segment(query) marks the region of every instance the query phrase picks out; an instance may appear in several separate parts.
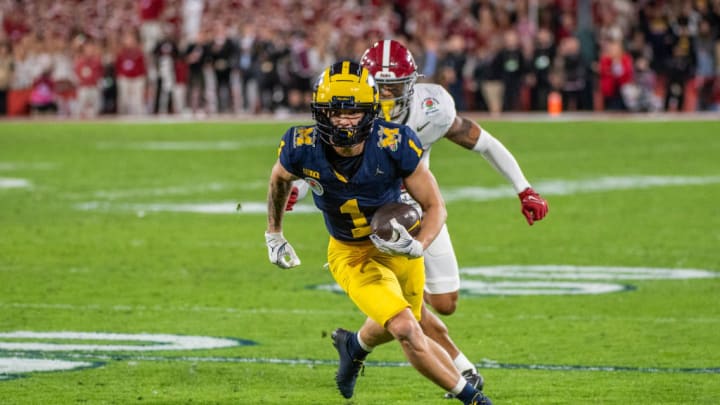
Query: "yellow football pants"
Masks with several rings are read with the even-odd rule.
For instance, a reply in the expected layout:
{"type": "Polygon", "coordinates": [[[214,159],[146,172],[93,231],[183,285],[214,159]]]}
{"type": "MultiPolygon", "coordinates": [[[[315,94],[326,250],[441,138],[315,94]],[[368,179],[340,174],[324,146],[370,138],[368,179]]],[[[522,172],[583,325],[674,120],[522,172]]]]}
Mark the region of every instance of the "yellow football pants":
{"type": "Polygon", "coordinates": [[[343,242],[331,237],[328,246],[328,261],[330,270],[335,280],[364,314],[383,326],[391,319],[406,308],[410,308],[416,319],[420,320],[425,277],[423,258],[412,259],[385,254],[378,251],[371,241],[355,242],[343,242]]]}

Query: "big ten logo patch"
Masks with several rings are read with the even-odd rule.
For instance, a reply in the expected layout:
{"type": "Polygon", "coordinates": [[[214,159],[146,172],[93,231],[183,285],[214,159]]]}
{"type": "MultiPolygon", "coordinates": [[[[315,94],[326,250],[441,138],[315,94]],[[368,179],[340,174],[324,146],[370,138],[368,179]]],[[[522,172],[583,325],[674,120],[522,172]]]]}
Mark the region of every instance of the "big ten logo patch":
{"type": "Polygon", "coordinates": [[[320,177],[320,175],[319,171],[313,170],[307,168],[303,168],[302,170],[304,175],[315,179],[319,179],[320,177]]]}

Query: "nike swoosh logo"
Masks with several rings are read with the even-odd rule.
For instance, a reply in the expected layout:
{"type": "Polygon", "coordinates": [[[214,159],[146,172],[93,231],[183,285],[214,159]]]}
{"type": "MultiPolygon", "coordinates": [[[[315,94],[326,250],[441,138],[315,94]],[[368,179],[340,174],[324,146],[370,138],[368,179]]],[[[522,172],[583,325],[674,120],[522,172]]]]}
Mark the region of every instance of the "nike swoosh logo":
{"type": "Polygon", "coordinates": [[[416,128],[416,132],[418,132],[422,131],[425,127],[429,125],[431,123],[428,121],[423,124],[417,127],[416,128]]]}

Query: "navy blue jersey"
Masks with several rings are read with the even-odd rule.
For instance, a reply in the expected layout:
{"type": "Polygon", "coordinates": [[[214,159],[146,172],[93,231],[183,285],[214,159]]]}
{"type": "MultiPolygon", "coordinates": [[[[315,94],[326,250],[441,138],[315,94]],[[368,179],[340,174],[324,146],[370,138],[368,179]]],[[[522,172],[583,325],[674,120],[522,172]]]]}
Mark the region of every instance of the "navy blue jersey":
{"type": "Polygon", "coordinates": [[[366,142],[359,169],[350,177],[343,176],[331,166],[326,155],[326,147],[320,139],[313,126],[303,126],[291,127],[282,138],[278,152],[281,165],[292,174],[305,180],[312,190],[315,205],[322,211],[328,231],[334,238],[344,241],[365,240],[371,232],[369,224],[376,210],[386,203],[399,201],[401,180],[413,173],[420,162],[423,152],[421,142],[415,133],[408,126],[377,120],[366,142]]]}

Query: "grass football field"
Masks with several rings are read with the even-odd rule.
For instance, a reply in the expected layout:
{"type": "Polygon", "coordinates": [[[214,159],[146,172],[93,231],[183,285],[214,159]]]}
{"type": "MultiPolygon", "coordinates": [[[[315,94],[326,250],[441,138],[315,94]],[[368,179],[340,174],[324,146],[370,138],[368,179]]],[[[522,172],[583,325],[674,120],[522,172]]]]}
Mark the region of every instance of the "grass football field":
{"type": "MultiPolygon", "coordinates": [[[[333,385],[337,357],[328,334],[337,326],[356,330],[365,318],[336,287],[324,265],[327,233],[309,198],[285,217],[285,234],[303,260],[299,268],[282,271],[269,263],[264,242],[266,186],[279,139],[289,123],[5,123],[0,123],[0,404],[449,404],[442,392],[407,365],[396,342],[375,349],[350,401],[343,400],[333,385]]],[[[487,122],[485,126],[513,152],[536,190],[550,201],[549,217],[529,228],[520,212],[520,205],[509,184],[480,157],[443,140],[433,148],[431,165],[447,201],[449,226],[462,272],[462,295],[457,313],[444,318],[456,343],[477,364],[486,381],[486,394],[497,404],[720,404],[720,121],[617,122],[487,122]]]]}

